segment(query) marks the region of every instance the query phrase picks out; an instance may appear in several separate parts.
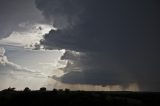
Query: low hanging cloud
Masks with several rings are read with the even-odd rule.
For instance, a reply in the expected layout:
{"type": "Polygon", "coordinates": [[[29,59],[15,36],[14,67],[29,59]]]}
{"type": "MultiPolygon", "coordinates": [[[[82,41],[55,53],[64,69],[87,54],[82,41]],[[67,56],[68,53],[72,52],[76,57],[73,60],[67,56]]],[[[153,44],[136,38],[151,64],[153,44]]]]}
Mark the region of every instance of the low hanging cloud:
{"type": "Polygon", "coordinates": [[[159,54],[160,54],[158,37],[160,33],[159,28],[160,22],[159,17],[160,19],[159,11],[160,13],[159,2],[158,0],[140,0],[142,1],[134,0],[129,1],[127,0],[120,1],[114,0],[101,0],[103,1],[93,0],[82,1],[80,0],[67,0],[69,1],[61,0],[36,0],[36,4],[38,9],[42,11],[43,15],[48,19],[53,21],[53,25],[59,30],[52,30],[47,34],[45,34],[43,39],[40,41],[45,49],[67,49],[66,53],[62,56],[61,60],[68,60],[67,66],[63,69],[66,74],[60,77],[53,76],[54,79],[59,80],[64,83],[79,84],[104,85],[120,85],[124,86],[128,85],[132,83],[137,83],[141,90],[149,90],[156,91],[160,89],[159,83],[160,83],[159,75],[160,65],[160,58],[159,54]]]}
{"type": "Polygon", "coordinates": [[[96,55],[90,54],[78,53],[71,51],[66,51],[64,55],[60,58],[63,60],[67,60],[68,62],[66,66],[63,70],[65,74],[61,77],[59,77],[53,76],[52,78],[60,81],[65,83],[72,84],[81,84],[100,85],[104,86],[109,85],[123,85],[124,87],[129,85],[129,84],[137,82],[137,80],[133,78],[132,74],[126,71],[124,65],[113,60],[114,59],[109,57],[105,57],[102,53],[100,57],[99,55],[101,54],[95,54],[96,55]]]}

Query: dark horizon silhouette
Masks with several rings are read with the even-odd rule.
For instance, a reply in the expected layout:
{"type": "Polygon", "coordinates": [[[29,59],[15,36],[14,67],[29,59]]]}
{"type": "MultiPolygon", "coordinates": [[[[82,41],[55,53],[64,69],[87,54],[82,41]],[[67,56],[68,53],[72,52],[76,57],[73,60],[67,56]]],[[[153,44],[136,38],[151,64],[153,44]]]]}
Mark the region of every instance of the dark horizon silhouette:
{"type": "Polygon", "coordinates": [[[22,91],[16,91],[15,88],[10,88],[0,91],[0,105],[22,105],[23,103],[23,106],[40,105],[51,105],[55,106],[59,105],[64,106],[80,106],[84,105],[99,106],[99,105],[103,106],[110,105],[108,106],[121,105],[135,105],[133,106],[140,105],[150,106],[153,105],[158,105],[160,100],[160,92],[145,92],[117,91],[108,92],[102,91],[70,91],[70,90],[66,88],[65,90],[61,89],[55,89],[48,91],[47,91],[45,87],[43,87],[38,90],[33,90],[33,91],[27,87],[22,91]]]}

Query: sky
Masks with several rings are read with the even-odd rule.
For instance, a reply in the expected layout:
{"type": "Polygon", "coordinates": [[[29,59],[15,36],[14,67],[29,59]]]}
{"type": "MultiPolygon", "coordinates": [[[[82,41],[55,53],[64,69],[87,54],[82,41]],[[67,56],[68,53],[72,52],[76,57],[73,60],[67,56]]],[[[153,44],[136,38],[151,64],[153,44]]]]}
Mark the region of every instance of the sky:
{"type": "Polygon", "coordinates": [[[159,43],[160,27],[160,13],[159,0],[84,0],[16,0],[0,0],[0,89],[4,89],[10,86],[19,89],[23,89],[27,86],[33,89],[38,89],[44,85],[47,89],[60,88],[68,88],[74,90],[81,90],[124,91],[128,90],[133,91],[159,91],[160,87],[159,82],[160,84],[160,55],[159,43]]]}

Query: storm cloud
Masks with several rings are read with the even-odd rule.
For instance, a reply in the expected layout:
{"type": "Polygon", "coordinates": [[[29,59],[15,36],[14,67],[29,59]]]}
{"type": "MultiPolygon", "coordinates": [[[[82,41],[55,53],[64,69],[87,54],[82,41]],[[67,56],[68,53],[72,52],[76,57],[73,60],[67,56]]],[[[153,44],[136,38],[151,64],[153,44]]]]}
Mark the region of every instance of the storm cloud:
{"type": "Polygon", "coordinates": [[[20,29],[19,25],[22,23],[33,23],[40,22],[43,18],[43,17],[36,7],[35,8],[34,0],[26,0],[28,1],[24,0],[0,0],[0,17],[1,15],[0,20],[0,39],[8,37],[13,31],[21,30],[20,29]]]}
{"type": "Polygon", "coordinates": [[[53,75],[53,78],[61,81],[65,83],[78,84],[108,85],[116,85],[118,84],[124,86],[128,85],[132,83],[137,83],[141,90],[149,90],[156,91],[160,89],[159,85],[160,81],[159,77],[160,63],[159,36],[160,32],[159,27],[160,29],[160,10],[159,6],[160,2],[157,0],[129,0],[131,1],[125,0],[88,0],[84,1],[80,0],[36,0],[36,4],[38,9],[42,11],[43,14],[48,20],[53,21],[53,25],[58,29],[56,30],[51,30],[48,34],[44,35],[44,39],[41,42],[45,49],[67,49],[66,53],[62,56],[61,60],[68,60],[68,64],[64,69],[65,75],[59,78],[53,75]]]}

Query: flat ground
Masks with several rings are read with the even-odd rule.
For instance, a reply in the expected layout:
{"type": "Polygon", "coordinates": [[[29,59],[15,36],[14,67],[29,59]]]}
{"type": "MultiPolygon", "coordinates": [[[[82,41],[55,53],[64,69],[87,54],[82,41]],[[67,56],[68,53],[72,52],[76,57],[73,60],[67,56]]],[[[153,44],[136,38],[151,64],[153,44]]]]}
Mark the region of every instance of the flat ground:
{"type": "Polygon", "coordinates": [[[82,91],[70,91],[68,90],[64,91],[60,90],[57,90],[53,91],[0,91],[0,106],[13,105],[30,106],[34,105],[36,106],[40,105],[47,106],[85,106],[111,106],[120,105],[124,106],[124,105],[128,106],[133,105],[131,106],[140,105],[145,105],[160,106],[160,93],[158,92],[102,92],[82,91]]]}

